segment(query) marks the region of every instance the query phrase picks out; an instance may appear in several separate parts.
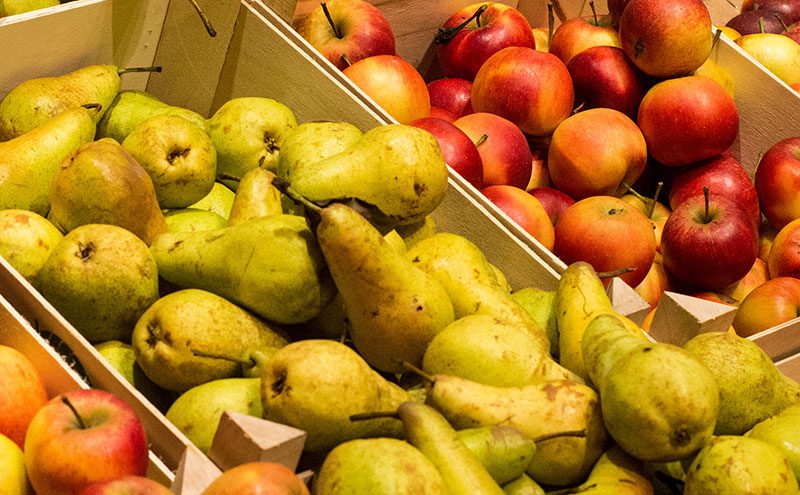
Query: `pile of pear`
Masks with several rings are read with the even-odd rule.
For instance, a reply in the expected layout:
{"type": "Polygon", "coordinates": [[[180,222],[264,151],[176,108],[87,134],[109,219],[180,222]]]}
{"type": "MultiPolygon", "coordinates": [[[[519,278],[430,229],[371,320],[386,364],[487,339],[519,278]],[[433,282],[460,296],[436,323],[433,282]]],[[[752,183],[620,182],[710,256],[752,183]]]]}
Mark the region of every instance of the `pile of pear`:
{"type": "Polygon", "coordinates": [[[290,108],[267,97],[234,98],[207,119],[142,92],[120,91],[120,70],[113,66],[89,66],[64,75],[23,82],[0,102],[0,253],[118,370],[202,450],[209,452],[221,413],[230,409],[305,430],[304,461],[316,471],[311,490],[316,494],[528,494],[560,489],[567,493],[651,494],[665,486],[680,486],[686,494],[797,493],[800,470],[800,385],[781,374],[760,347],[731,333],[703,333],[681,347],[653,342],[635,323],[614,311],[599,275],[585,262],[567,266],[554,292],[531,287],[512,291],[504,275],[467,237],[439,231],[430,216],[447,193],[447,168],[435,138],[423,130],[402,125],[382,126],[365,132],[346,122],[297,122],[290,108]]]}

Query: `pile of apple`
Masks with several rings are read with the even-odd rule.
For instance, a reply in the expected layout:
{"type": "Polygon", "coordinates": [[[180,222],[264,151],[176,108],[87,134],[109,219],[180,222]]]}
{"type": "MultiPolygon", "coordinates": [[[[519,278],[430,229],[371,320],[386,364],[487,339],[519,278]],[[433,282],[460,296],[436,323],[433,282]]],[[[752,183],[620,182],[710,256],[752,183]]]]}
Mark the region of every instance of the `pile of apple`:
{"type": "MultiPolygon", "coordinates": [[[[789,272],[777,268],[783,247],[775,249],[771,270],[767,270],[769,238],[795,217],[776,219],[775,210],[787,211],[793,183],[784,178],[799,166],[791,157],[798,140],[778,142],[762,159],[755,186],[729,149],[738,135],[739,121],[730,75],[708,57],[715,41],[708,11],[700,0],[685,0],[667,3],[643,0],[609,2],[609,14],[570,19],[554,28],[532,27],[518,10],[495,2],[476,3],[454,13],[441,27],[434,40],[443,77],[423,85],[421,75],[395,54],[391,27],[378,9],[363,0],[333,0],[297,23],[298,31],[396,119],[426,129],[437,138],[448,164],[565,263],[588,261],[599,271],[630,270],[620,276],[654,308],[666,289],[737,305],[757,286],[789,272]],[[656,201],[664,183],[668,197],[667,205],[656,201]],[[348,67],[341,66],[342,54],[354,64],[348,67]],[[762,226],[759,198],[768,223],[762,226]],[[759,250],[759,230],[766,234],[759,250]]],[[[763,297],[775,304],[772,290],[764,288],[743,308],[735,326],[746,336],[792,318],[795,305],[777,304],[783,308],[767,318],[763,297]]],[[[800,58],[778,73],[790,85],[798,78],[782,74],[800,71],[800,58]]],[[[785,18],[794,23],[792,2],[775,2],[785,18]]],[[[775,42],[797,47],[789,31],[775,42]]],[[[743,10],[772,8],[767,3],[743,5],[743,10]]],[[[779,279],[767,287],[795,283],[779,279]]],[[[746,36],[738,39],[743,48],[751,44],[746,36]]]]}

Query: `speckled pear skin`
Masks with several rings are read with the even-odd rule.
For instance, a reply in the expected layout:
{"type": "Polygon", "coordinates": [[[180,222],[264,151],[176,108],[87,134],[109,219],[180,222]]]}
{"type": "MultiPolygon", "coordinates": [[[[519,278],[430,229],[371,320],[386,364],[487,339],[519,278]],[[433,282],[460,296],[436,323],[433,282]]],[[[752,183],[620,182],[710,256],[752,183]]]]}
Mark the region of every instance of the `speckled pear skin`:
{"type": "Polygon", "coordinates": [[[137,127],[143,122],[151,117],[158,115],[174,115],[182,117],[192,122],[207,132],[208,128],[206,119],[199,114],[187,109],[170,105],[161,101],[155,96],[144,91],[127,90],[118,92],[99,122],[97,128],[97,138],[110,137],[121,143],[137,127]]]}

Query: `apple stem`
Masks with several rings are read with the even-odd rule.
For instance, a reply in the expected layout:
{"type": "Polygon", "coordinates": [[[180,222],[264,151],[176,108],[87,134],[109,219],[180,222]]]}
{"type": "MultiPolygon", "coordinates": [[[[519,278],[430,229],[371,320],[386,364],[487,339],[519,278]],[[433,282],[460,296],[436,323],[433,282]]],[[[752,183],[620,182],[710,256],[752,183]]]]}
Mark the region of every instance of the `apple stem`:
{"type": "Polygon", "coordinates": [[[162,66],[149,66],[147,67],[136,67],[124,68],[117,71],[118,75],[122,75],[128,73],[154,72],[158,73],[162,73],[162,66]]]}
{"type": "Polygon", "coordinates": [[[324,14],[330,25],[334,34],[337,39],[342,39],[342,37],[332,18],[332,17],[328,8],[326,2],[321,2],[320,4],[324,14]]]}
{"type": "Polygon", "coordinates": [[[656,188],[653,199],[650,201],[647,212],[647,216],[652,220],[652,216],[654,212],[656,203],[662,189],[664,185],[664,181],[659,181],[656,188]]]}
{"type": "Polygon", "coordinates": [[[764,18],[765,17],[761,16],[759,18],[759,25],[760,33],[764,34],[765,32],[764,22],[764,18]]]}
{"type": "Polygon", "coordinates": [[[630,267],[626,267],[611,271],[603,272],[597,272],[597,276],[602,279],[616,277],[623,274],[635,271],[635,268],[630,267]]]}
{"type": "Polygon", "coordinates": [[[434,38],[435,43],[440,44],[447,44],[465,27],[474,19],[480,28],[480,15],[488,8],[488,4],[482,4],[471,16],[461,23],[459,25],[448,28],[439,28],[434,38]]]}
{"type": "Polygon", "coordinates": [[[80,415],[77,410],[67,396],[62,396],[62,402],[67,405],[67,407],[71,410],[75,417],[79,425],[80,429],[86,429],[88,428],[82,417],[80,415]]]}
{"type": "Polygon", "coordinates": [[[584,428],[583,430],[576,430],[560,432],[555,432],[538,436],[533,438],[532,439],[536,445],[542,442],[554,439],[567,437],[584,438],[587,436],[587,432],[584,428]]]}
{"type": "Polygon", "coordinates": [[[245,360],[237,358],[230,356],[211,353],[206,352],[195,349],[190,349],[191,354],[196,357],[207,358],[227,361],[235,363],[242,365],[253,365],[255,360],[245,360]]]}
{"type": "Polygon", "coordinates": [[[718,42],[722,34],[722,30],[720,29],[716,29],[714,37],[712,41],[712,51],[718,42]]]}
{"type": "Polygon", "coordinates": [[[231,180],[236,182],[240,182],[241,178],[235,175],[226,172],[222,172],[217,175],[217,179],[220,180],[231,180]]]}
{"type": "Polygon", "coordinates": [[[647,198],[638,192],[634,189],[628,184],[624,182],[620,184],[623,185],[629,193],[633,194],[633,195],[644,203],[648,202],[648,198],[647,198]]]}
{"type": "Polygon", "coordinates": [[[347,67],[350,67],[352,64],[347,55],[343,53],[340,57],[341,60],[345,63],[347,67]]]}
{"type": "Polygon", "coordinates": [[[595,6],[594,1],[589,1],[589,5],[591,9],[595,26],[599,26],[599,21],[597,15],[595,6]]]}
{"type": "Polygon", "coordinates": [[[704,186],[703,189],[704,200],[705,206],[705,215],[704,219],[706,224],[711,222],[710,216],[709,209],[710,208],[709,203],[709,197],[710,195],[708,186],[704,186]]]}
{"type": "Polygon", "coordinates": [[[402,367],[411,372],[422,378],[426,381],[432,383],[436,381],[433,376],[425,372],[421,369],[414,365],[406,361],[401,362],[402,367]]]}
{"type": "Polygon", "coordinates": [[[779,20],[783,28],[784,32],[788,32],[788,27],[781,15],[778,13],[773,13],[774,17],[779,20]]]}
{"type": "Polygon", "coordinates": [[[476,147],[478,147],[484,143],[488,138],[488,136],[487,134],[483,134],[478,140],[475,144],[476,147]]]}
{"type": "Polygon", "coordinates": [[[203,24],[208,34],[212,37],[216,37],[217,33],[211,24],[209,19],[203,10],[199,5],[196,0],[188,0],[192,5],[200,17],[203,24]]]}
{"type": "Polygon", "coordinates": [[[547,2],[548,16],[548,44],[552,40],[554,29],[555,18],[554,11],[554,4],[550,1],[547,2]]]}
{"type": "Polygon", "coordinates": [[[397,411],[373,411],[375,412],[370,412],[354,414],[349,417],[350,421],[358,421],[374,419],[391,418],[399,419],[397,411]]]}
{"type": "Polygon", "coordinates": [[[322,211],[322,207],[312,202],[300,194],[292,188],[290,182],[280,177],[274,177],[271,184],[276,187],[281,192],[296,202],[301,204],[310,210],[318,214],[322,211]]]}

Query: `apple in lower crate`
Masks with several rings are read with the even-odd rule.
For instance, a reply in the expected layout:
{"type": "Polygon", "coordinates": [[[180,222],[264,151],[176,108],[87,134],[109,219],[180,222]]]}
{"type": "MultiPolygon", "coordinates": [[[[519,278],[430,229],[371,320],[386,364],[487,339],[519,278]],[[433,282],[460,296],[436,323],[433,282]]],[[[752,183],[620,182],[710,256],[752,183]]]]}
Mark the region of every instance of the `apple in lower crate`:
{"type": "Polygon", "coordinates": [[[715,81],[703,76],[688,76],[665,80],[656,84],[646,93],[639,107],[637,121],[647,143],[648,151],[654,159],[667,166],[681,166],[716,156],[727,150],[737,138],[739,127],[739,116],[735,102],[729,93],[715,81]]]}
{"type": "Polygon", "coordinates": [[[577,200],[598,195],[619,196],[627,190],[627,185],[634,183],[643,172],[647,161],[647,148],[644,137],[635,123],[623,113],[607,108],[595,108],[576,113],[565,120],[558,126],[553,134],[548,153],[548,167],[551,179],[556,188],[565,192],[577,200]]]}
{"type": "Polygon", "coordinates": [[[621,47],[620,39],[616,29],[612,25],[612,17],[608,15],[595,15],[591,16],[576,17],[569,19],[559,25],[555,30],[549,44],[549,53],[555,55],[566,64],[576,55],[589,48],[597,46],[608,46],[621,47]]]}
{"type": "Polygon", "coordinates": [[[144,476],[148,466],[148,445],[143,426],[132,407],[112,394],[98,389],[84,389],[65,393],[54,398],[41,407],[31,422],[26,435],[24,449],[25,463],[31,484],[38,494],[74,494],[94,482],[114,479],[126,475],[144,476]]]}
{"type": "Polygon", "coordinates": [[[800,279],[800,219],[796,219],[786,225],[778,232],[773,241],[770,249],[767,262],[769,274],[771,278],[786,276],[800,279]]]}
{"type": "Polygon", "coordinates": [[[512,46],[534,48],[535,42],[530,25],[525,17],[516,9],[498,2],[487,2],[485,9],[477,3],[462,8],[445,21],[434,39],[436,46],[439,63],[445,76],[473,80],[481,66],[494,54],[504,48],[512,46]],[[471,19],[462,29],[457,27],[469,19],[471,19]]]}
{"type": "Polygon", "coordinates": [[[528,191],[528,193],[536,198],[544,208],[548,215],[553,225],[555,226],[560,216],[564,211],[575,203],[575,199],[562,191],[551,187],[544,186],[535,188],[528,191]]]}
{"type": "Polygon", "coordinates": [[[783,25],[778,17],[776,17],[777,12],[770,10],[759,10],[757,11],[746,11],[740,13],[728,20],[725,26],[735,30],[740,36],[759,33],[781,33],[784,29],[783,25]]]}
{"type": "Polygon", "coordinates": [[[297,23],[297,31],[304,38],[326,58],[338,68],[343,70],[349,64],[341,58],[344,54],[351,63],[371,56],[380,55],[395,55],[395,38],[390,24],[381,11],[370,3],[363,0],[330,0],[316,6],[312,12],[297,23]],[[327,9],[328,16],[323,8],[327,9]]]}
{"type": "Polygon", "coordinates": [[[270,462],[250,462],[235,467],[225,472],[214,480],[202,493],[202,495],[308,495],[309,491],[305,484],[292,470],[281,464],[270,462]]]}
{"type": "Polygon", "coordinates": [[[483,184],[483,166],[478,149],[468,135],[451,123],[440,119],[429,117],[413,121],[409,124],[430,132],[436,139],[441,149],[446,163],[463,177],[467,181],[479,190],[483,184]]]}
{"type": "Polygon", "coordinates": [[[739,305],[746,297],[751,292],[757,287],[769,280],[769,275],[767,263],[758,257],[749,271],[743,278],[721,291],[722,294],[731,298],[739,305]]]}
{"type": "Polygon", "coordinates": [[[642,73],[632,65],[622,49],[614,46],[595,46],[576,54],[566,65],[572,79],[575,93],[575,107],[585,109],[600,107],[610,108],[620,111],[635,120],[638,108],[646,90],[645,80],[642,73]]]}
{"type": "Polygon", "coordinates": [[[468,80],[459,78],[442,78],[429,82],[427,85],[430,97],[430,103],[432,107],[438,107],[452,112],[456,118],[472,113],[471,100],[471,94],[472,82],[468,80]]]}
{"type": "MultiPolygon", "coordinates": [[[[647,274],[655,258],[656,248],[652,225],[647,217],[635,208],[618,198],[610,196],[593,196],[579,201],[563,212],[555,226],[554,253],[568,265],[576,261],[587,261],[599,272],[606,272],[629,268],[633,269],[619,277],[633,288],[639,285],[647,274]]],[[[604,283],[608,285],[612,279],[605,279],[604,283]]]]}
{"type": "Polygon", "coordinates": [[[751,179],[738,160],[728,150],[722,154],[706,160],[679,169],[672,181],[669,197],[670,206],[674,209],[690,197],[703,194],[703,188],[708,187],[710,192],[730,198],[747,211],[756,227],[761,223],[761,211],[759,206],[758,195],[751,179]]]}
{"type": "Polygon", "coordinates": [[[797,193],[800,188],[800,137],[791,137],[777,142],[771,146],[761,158],[755,173],[754,181],[763,214],[772,225],[779,229],[795,219],[800,218],[800,197],[797,193]]]}
{"type": "Polygon", "coordinates": [[[478,112],[467,115],[456,120],[453,124],[464,132],[477,146],[483,166],[483,187],[495,185],[510,185],[524,189],[529,182],[531,175],[532,155],[525,136],[519,128],[508,120],[494,114],[478,112]]]}
{"type": "Polygon", "coordinates": [[[78,495],[173,495],[169,488],[157,482],[142,476],[129,475],[111,480],[94,483],[81,490],[78,495]]]}
{"type": "Polygon", "coordinates": [[[357,61],[342,71],[348,78],[400,123],[405,124],[414,120],[428,116],[430,112],[430,100],[426,84],[422,77],[416,69],[401,57],[394,55],[378,55],[357,61]]]}
{"type": "Polygon", "coordinates": [[[518,47],[508,47],[496,53],[480,68],[474,80],[471,95],[474,112],[487,112],[502,116],[517,125],[524,132],[533,136],[548,136],[573,111],[574,93],[571,78],[563,62],[552,54],[538,51],[532,48],[518,47]]]}
{"type": "Polygon", "coordinates": [[[777,277],[766,282],[755,289],[741,302],[733,322],[733,326],[737,334],[743,337],[753,335],[759,332],[797,318],[800,310],[800,280],[792,277],[777,277]]]}
{"type": "Polygon", "coordinates": [[[0,392],[0,435],[4,435],[22,447],[29,424],[37,412],[48,400],[47,393],[41,377],[35,365],[24,355],[12,347],[0,345],[0,392]]]}
{"type": "Polygon", "coordinates": [[[664,227],[661,250],[666,268],[676,280],[700,290],[721,290],[744,277],[753,265],[758,253],[758,232],[753,223],[750,214],[737,203],[726,197],[715,194],[692,196],[673,210],[664,227]]]}
{"type": "Polygon", "coordinates": [[[482,189],[481,192],[494,204],[510,217],[521,227],[535,238],[545,247],[549,250],[553,250],[554,238],[554,229],[548,213],[537,199],[523,189],[506,185],[497,185],[482,189]]]}
{"type": "Polygon", "coordinates": [[[792,84],[800,82],[800,44],[791,38],[782,34],[770,33],[754,33],[739,37],[735,41],[741,48],[763,65],[777,77],[787,84],[792,84]]]}

